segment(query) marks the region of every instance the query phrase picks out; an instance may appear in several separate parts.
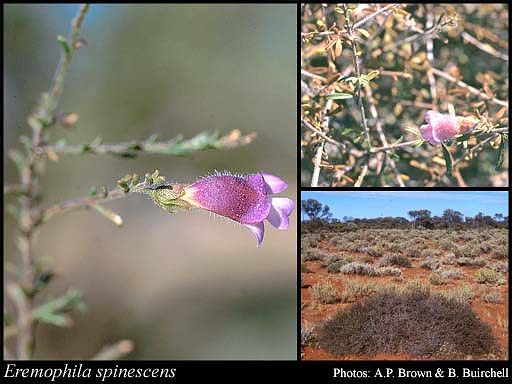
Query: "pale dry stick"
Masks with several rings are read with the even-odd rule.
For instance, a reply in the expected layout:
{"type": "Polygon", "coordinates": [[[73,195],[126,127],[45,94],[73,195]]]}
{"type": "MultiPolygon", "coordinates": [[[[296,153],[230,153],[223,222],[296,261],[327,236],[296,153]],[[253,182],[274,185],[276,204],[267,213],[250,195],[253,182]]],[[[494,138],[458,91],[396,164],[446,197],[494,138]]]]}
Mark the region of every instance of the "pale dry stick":
{"type": "MultiPolygon", "coordinates": [[[[321,139],[314,158],[314,167],[311,184],[312,187],[317,187],[319,178],[324,147],[325,141],[321,139]]],[[[333,103],[333,99],[328,99],[325,106],[324,111],[324,115],[322,121],[322,130],[326,132],[329,126],[330,119],[327,112],[331,110],[333,103]]]]}
{"type": "Polygon", "coordinates": [[[365,164],[355,184],[354,183],[354,187],[361,187],[364,177],[365,177],[368,170],[368,164],[365,164]]]}
{"type": "Polygon", "coordinates": [[[314,36],[328,36],[336,34],[336,35],[339,34],[333,31],[325,31],[321,32],[313,31],[311,32],[301,32],[301,37],[304,38],[308,38],[314,36]]]}
{"type": "Polygon", "coordinates": [[[309,72],[303,69],[301,69],[301,75],[315,79],[321,81],[322,83],[326,83],[327,81],[327,79],[323,77],[309,72]]]}
{"type": "Polygon", "coordinates": [[[318,146],[313,160],[314,162],[314,166],[311,183],[311,187],[318,187],[318,183],[320,172],[322,156],[325,142],[321,140],[318,146]]]}
{"type": "Polygon", "coordinates": [[[449,81],[454,83],[461,88],[466,89],[473,94],[483,98],[490,101],[494,103],[508,108],[508,102],[503,101],[490,96],[469,85],[442,71],[436,68],[432,67],[431,66],[431,70],[434,74],[444,78],[449,81]]]}
{"type": "Polygon", "coordinates": [[[344,150],[346,147],[344,144],[337,141],[331,138],[322,132],[306,121],[302,119],[301,120],[301,124],[305,127],[324,139],[328,142],[341,148],[344,150]]]}
{"type": "Polygon", "coordinates": [[[114,344],[103,347],[96,355],[91,358],[91,360],[117,360],[123,357],[132,352],[134,348],[134,343],[130,340],[120,340],[114,344]]]}
{"type": "MultiPolygon", "coordinates": [[[[432,102],[435,106],[437,103],[437,91],[435,82],[435,78],[430,68],[427,71],[427,76],[429,83],[432,102]]],[[[432,66],[434,62],[433,39],[427,39],[426,43],[427,53],[427,59],[432,66]]],[[[433,19],[433,14],[427,8],[427,28],[432,28],[434,20],[433,19]]]]}
{"type": "MultiPolygon", "coordinates": [[[[353,27],[350,23],[348,16],[347,9],[347,5],[343,4],[342,6],[345,17],[345,26],[348,32],[350,39],[350,43],[352,50],[352,55],[355,69],[355,73],[357,78],[356,88],[356,92],[358,101],[359,110],[361,117],[361,122],[363,130],[365,137],[366,144],[368,152],[367,151],[368,156],[371,152],[371,145],[370,134],[366,119],[364,107],[361,95],[361,83],[360,78],[361,74],[357,52],[357,49],[353,32],[353,27]]],[[[361,177],[358,179],[357,186],[361,186],[365,175],[367,170],[367,166],[362,169],[366,172],[361,173],[361,177]]]]}
{"type": "Polygon", "coordinates": [[[464,40],[475,46],[479,49],[483,51],[488,54],[508,62],[509,58],[507,54],[503,54],[497,51],[491,46],[490,45],[481,43],[480,41],[466,32],[462,32],[462,36],[464,40]]]}
{"type": "Polygon", "coordinates": [[[371,19],[384,12],[390,8],[396,8],[400,7],[400,3],[395,3],[388,5],[362,19],[354,24],[353,28],[358,28],[371,19]]]}
{"type": "Polygon", "coordinates": [[[480,25],[476,25],[466,20],[464,22],[464,28],[472,30],[473,32],[486,38],[492,42],[497,44],[503,48],[508,49],[509,46],[508,41],[506,41],[494,34],[487,28],[483,27],[480,25]]]}
{"type": "MultiPolygon", "coordinates": [[[[378,134],[381,142],[384,147],[389,146],[383,130],[381,121],[378,117],[378,113],[374,101],[372,92],[371,87],[368,87],[368,92],[367,90],[368,95],[369,107],[370,113],[372,117],[376,122],[375,127],[378,134]]],[[[395,161],[390,158],[388,160],[391,168],[394,174],[395,174],[395,178],[397,182],[400,187],[406,187],[396,167],[395,161]]]]}
{"type": "Polygon", "coordinates": [[[405,44],[410,43],[420,38],[427,38],[431,41],[433,35],[445,26],[451,24],[453,20],[449,19],[448,20],[434,24],[430,29],[423,30],[414,26],[410,29],[417,34],[415,34],[401,40],[392,43],[382,48],[382,51],[385,52],[392,50],[394,50],[398,47],[405,44]]]}
{"type": "Polygon", "coordinates": [[[374,147],[371,149],[371,153],[377,153],[379,152],[393,150],[402,147],[406,147],[417,144],[420,139],[416,140],[410,141],[381,147],[374,147]]]}
{"type": "Polygon", "coordinates": [[[356,90],[358,101],[359,109],[361,117],[361,122],[367,144],[370,150],[371,149],[371,145],[370,141],[369,130],[366,119],[364,107],[362,101],[361,95],[360,70],[359,61],[357,57],[357,49],[353,33],[353,29],[348,19],[347,14],[347,7],[345,3],[342,6],[346,17],[345,26],[349,33],[353,59],[355,69],[355,73],[357,78],[357,86],[356,90]]]}
{"type": "MultiPolygon", "coordinates": [[[[323,139],[320,139],[320,143],[316,151],[314,159],[314,167],[312,175],[311,184],[312,187],[317,187],[320,174],[321,164],[325,142],[323,139]]],[[[332,99],[328,99],[324,111],[324,115],[322,119],[322,130],[327,131],[329,124],[329,117],[326,112],[330,111],[332,107],[333,101],[332,99]]],[[[324,25],[327,25],[325,13],[325,9],[322,7],[322,12],[324,25]]],[[[328,60],[330,60],[330,55],[328,55],[328,60]]]]}

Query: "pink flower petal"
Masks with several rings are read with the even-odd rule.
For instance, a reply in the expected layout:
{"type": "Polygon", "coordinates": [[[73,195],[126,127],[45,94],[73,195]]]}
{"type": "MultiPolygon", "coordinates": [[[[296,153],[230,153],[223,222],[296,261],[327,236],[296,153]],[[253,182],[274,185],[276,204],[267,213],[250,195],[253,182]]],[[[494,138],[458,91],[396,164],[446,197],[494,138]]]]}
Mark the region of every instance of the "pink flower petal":
{"type": "Polygon", "coordinates": [[[429,124],[425,124],[427,125],[422,125],[420,126],[420,130],[422,134],[423,139],[430,142],[432,145],[436,145],[439,144],[433,137],[432,130],[432,126],[429,124]]]}
{"type": "Polygon", "coordinates": [[[279,193],[283,191],[287,188],[288,185],[285,181],[278,177],[270,174],[262,174],[262,175],[267,186],[268,187],[267,192],[268,194],[273,193],[279,193]]]}
{"type": "Polygon", "coordinates": [[[431,118],[432,132],[433,137],[436,141],[441,142],[453,137],[458,134],[458,130],[455,117],[438,113],[431,118]]]}
{"type": "Polygon", "coordinates": [[[456,118],[448,114],[443,114],[430,110],[425,113],[425,120],[430,124],[421,125],[420,129],[423,139],[430,142],[433,145],[437,145],[448,139],[453,137],[459,133],[457,122],[456,118]]]}
{"type": "Polygon", "coordinates": [[[282,229],[287,229],[289,225],[289,218],[294,208],[294,203],[291,199],[287,198],[272,198],[271,210],[267,219],[275,228],[282,229]]]}
{"type": "Polygon", "coordinates": [[[264,226],[263,222],[257,222],[259,223],[251,224],[242,224],[252,232],[253,232],[257,239],[257,246],[258,248],[261,244],[263,240],[264,232],[264,226]]]}
{"type": "MultiPolygon", "coordinates": [[[[210,211],[229,218],[243,224],[250,224],[263,221],[268,216],[271,204],[265,194],[260,193],[255,187],[257,178],[253,178],[251,182],[242,177],[227,175],[212,175],[204,178],[189,186],[185,187],[186,194],[182,198],[193,205],[210,211]]],[[[263,177],[260,174],[260,189],[264,189],[263,177]]]]}

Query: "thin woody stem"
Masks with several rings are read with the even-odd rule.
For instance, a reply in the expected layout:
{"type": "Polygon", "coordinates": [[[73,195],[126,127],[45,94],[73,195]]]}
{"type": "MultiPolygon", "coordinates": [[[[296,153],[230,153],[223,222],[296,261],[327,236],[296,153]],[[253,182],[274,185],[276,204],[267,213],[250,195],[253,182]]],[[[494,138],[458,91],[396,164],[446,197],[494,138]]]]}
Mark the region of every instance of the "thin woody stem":
{"type": "Polygon", "coordinates": [[[458,86],[469,91],[471,93],[478,96],[490,101],[501,106],[508,107],[508,102],[503,101],[493,97],[488,96],[488,95],[469,85],[444,72],[433,67],[430,69],[434,74],[444,78],[449,81],[454,82],[458,86]]]}
{"type": "Polygon", "coordinates": [[[110,191],[103,195],[82,197],[62,202],[49,207],[42,212],[41,219],[42,222],[46,222],[56,215],[70,211],[89,207],[103,203],[127,197],[131,193],[140,193],[146,185],[145,181],[131,187],[127,192],[120,188],[110,191]]]}
{"type": "Polygon", "coordinates": [[[53,116],[59,101],[65,76],[74,51],[76,50],[76,45],[80,28],[89,6],[82,5],[77,17],[73,23],[71,35],[68,45],[68,51],[64,50],[61,57],[61,63],[56,72],[54,83],[49,93],[42,98],[35,112],[29,119],[29,124],[32,129],[32,144],[34,152],[26,149],[24,165],[20,172],[20,189],[25,193],[20,198],[20,204],[18,224],[19,234],[18,246],[21,254],[21,270],[20,285],[14,296],[17,315],[18,336],[17,341],[17,358],[21,360],[30,360],[34,352],[35,338],[35,324],[32,314],[32,307],[34,284],[34,269],[33,236],[36,226],[32,212],[36,209],[35,202],[38,196],[39,175],[36,166],[38,157],[35,151],[42,143],[45,138],[44,133],[46,129],[53,124],[54,120],[53,116]]]}

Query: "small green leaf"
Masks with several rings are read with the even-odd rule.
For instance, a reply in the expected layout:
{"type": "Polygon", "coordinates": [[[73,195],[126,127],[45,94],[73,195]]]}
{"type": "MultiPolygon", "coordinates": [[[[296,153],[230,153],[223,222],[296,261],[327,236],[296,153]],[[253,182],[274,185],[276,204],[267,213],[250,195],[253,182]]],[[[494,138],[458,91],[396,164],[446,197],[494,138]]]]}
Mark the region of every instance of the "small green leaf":
{"type": "Polygon", "coordinates": [[[34,317],[37,321],[59,327],[70,327],[73,323],[73,322],[70,316],[65,314],[56,313],[40,311],[34,312],[34,317]]]}
{"type": "Polygon", "coordinates": [[[400,161],[400,156],[395,153],[389,153],[389,158],[395,161],[400,161]]]}
{"type": "Polygon", "coordinates": [[[417,148],[421,146],[424,142],[424,140],[420,139],[415,143],[413,144],[413,148],[417,148]]]}
{"type": "Polygon", "coordinates": [[[391,144],[391,146],[393,146],[399,144],[399,143],[403,142],[404,139],[403,136],[400,136],[396,141],[391,144]]]}
{"type": "Polygon", "coordinates": [[[448,150],[444,143],[440,144],[442,145],[443,155],[445,160],[446,166],[446,170],[447,174],[451,174],[452,172],[452,165],[453,163],[451,155],[448,150]]]}
{"type": "Polygon", "coordinates": [[[407,127],[406,126],[405,131],[408,132],[417,137],[422,137],[422,135],[419,129],[415,127],[407,127]]]}
{"type": "Polygon", "coordinates": [[[68,55],[70,54],[70,50],[69,45],[67,41],[63,36],[59,35],[57,36],[57,40],[63,49],[66,55],[68,55]]]}
{"type": "Polygon", "coordinates": [[[501,140],[500,145],[498,149],[498,153],[496,166],[495,170],[500,170],[502,166],[504,161],[505,144],[505,140],[502,136],[501,140]]]}
{"type": "Polygon", "coordinates": [[[353,95],[346,93],[333,93],[326,96],[326,98],[330,100],[346,99],[353,98],[353,95]]]}
{"type": "Polygon", "coordinates": [[[367,80],[369,80],[369,81],[373,79],[379,75],[380,73],[380,71],[376,70],[374,70],[370,72],[366,75],[367,80]]]}
{"type": "Polygon", "coordinates": [[[360,28],[356,29],[356,31],[357,31],[366,38],[368,39],[370,35],[368,31],[364,29],[360,28]]]}

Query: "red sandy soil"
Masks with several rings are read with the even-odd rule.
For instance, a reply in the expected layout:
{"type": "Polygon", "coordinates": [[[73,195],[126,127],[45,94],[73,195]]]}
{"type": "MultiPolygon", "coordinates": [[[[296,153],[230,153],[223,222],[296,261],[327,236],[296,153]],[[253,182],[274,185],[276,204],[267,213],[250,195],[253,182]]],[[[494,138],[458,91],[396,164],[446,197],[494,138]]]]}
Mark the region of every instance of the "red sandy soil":
{"type": "MultiPolygon", "coordinates": [[[[352,303],[322,304],[312,299],[309,287],[319,282],[329,282],[341,292],[343,291],[343,281],[349,279],[353,281],[366,282],[368,281],[400,285],[412,280],[417,279],[427,283],[431,270],[419,267],[424,259],[420,258],[411,258],[412,268],[400,267],[403,274],[403,282],[392,276],[376,277],[348,275],[344,275],[337,273],[328,273],[326,268],[322,266],[323,261],[308,261],[303,263],[310,269],[310,273],[302,273],[301,304],[301,323],[315,326],[331,317],[340,310],[351,307],[352,303]]],[[[486,286],[475,282],[474,274],[481,267],[473,266],[461,266],[453,265],[447,267],[460,270],[465,274],[461,279],[449,279],[448,284],[440,286],[431,285],[434,291],[449,290],[461,285],[470,286],[476,294],[476,298],[472,301],[472,309],[481,320],[492,326],[492,331],[499,343],[503,348],[503,353],[498,356],[490,356],[486,359],[495,360],[504,360],[508,358],[508,284],[492,288],[493,290],[497,289],[504,299],[503,303],[499,304],[486,303],[481,298],[481,292],[486,286]]],[[[414,356],[404,355],[349,356],[335,357],[323,350],[307,346],[301,348],[301,360],[438,360],[434,358],[419,358],[414,356]]],[[[337,248],[324,239],[319,248],[328,254],[337,252],[337,248]]],[[[351,256],[355,261],[364,262],[367,255],[359,253],[342,252],[351,256]]],[[[471,355],[465,359],[474,359],[471,355]]],[[[508,282],[508,272],[505,277],[508,282]]],[[[373,258],[375,262],[379,258],[373,258]]],[[[485,259],[490,259],[483,255],[485,259]]]]}

